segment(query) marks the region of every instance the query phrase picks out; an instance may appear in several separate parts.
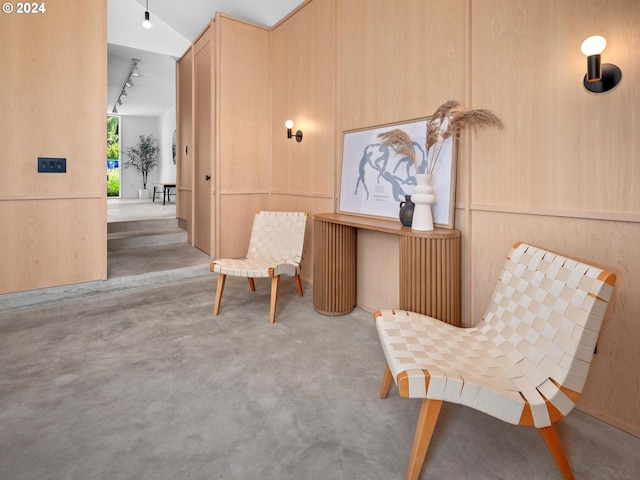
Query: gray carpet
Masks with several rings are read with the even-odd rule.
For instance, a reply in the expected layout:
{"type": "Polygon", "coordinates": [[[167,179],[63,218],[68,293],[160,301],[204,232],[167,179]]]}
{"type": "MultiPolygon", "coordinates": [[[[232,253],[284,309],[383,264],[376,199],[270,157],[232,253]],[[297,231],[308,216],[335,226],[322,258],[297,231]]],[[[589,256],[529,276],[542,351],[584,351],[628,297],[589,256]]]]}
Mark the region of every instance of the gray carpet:
{"type": "MultiPolygon", "coordinates": [[[[87,297],[0,314],[0,479],[402,479],[406,472],[420,401],[399,398],[394,386],[386,400],[377,398],[385,364],[370,313],[357,309],[348,316],[330,317],[317,314],[312,308],[312,289],[306,285],[305,298],[299,298],[290,279],[282,279],[276,324],[269,325],[269,281],[256,281],[258,292],[250,293],[246,280],[228,278],[219,317],[211,316],[215,281],[208,277],[87,297]]],[[[560,477],[536,430],[508,425],[470,409],[444,404],[421,478],[442,479],[550,479],[560,477]]],[[[640,440],[575,410],[557,426],[577,479],[632,479],[640,470],[640,440]]]]}

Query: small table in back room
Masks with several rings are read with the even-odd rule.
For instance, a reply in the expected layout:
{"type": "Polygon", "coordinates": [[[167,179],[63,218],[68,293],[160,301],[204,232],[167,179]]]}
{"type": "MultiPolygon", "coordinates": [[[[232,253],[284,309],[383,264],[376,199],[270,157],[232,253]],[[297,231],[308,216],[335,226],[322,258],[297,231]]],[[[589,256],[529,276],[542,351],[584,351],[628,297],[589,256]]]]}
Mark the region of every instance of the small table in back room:
{"type": "MultiPolygon", "coordinates": [[[[162,188],[163,194],[163,205],[165,205],[166,201],[169,200],[170,202],[170,189],[172,188],[176,189],[176,185],[175,183],[169,184],[171,183],[156,183],[154,185],[153,198],[153,202],[155,202],[155,198],[157,190],[157,189],[162,188]]],[[[174,195],[175,197],[175,192],[174,195]]]]}

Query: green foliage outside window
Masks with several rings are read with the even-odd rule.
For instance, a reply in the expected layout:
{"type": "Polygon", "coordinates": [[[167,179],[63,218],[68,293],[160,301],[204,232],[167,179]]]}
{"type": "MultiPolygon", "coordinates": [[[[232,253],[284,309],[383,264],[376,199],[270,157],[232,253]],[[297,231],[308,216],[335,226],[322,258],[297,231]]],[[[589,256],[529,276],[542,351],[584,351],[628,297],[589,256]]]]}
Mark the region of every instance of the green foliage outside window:
{"type": "Polygon", "coordinates": [[[115,196],[119,196],[119,187],[120,183],[119,174],[119,168],[108,169],[107,175],[108,173],[107,188],[107,196],[111,197],[115,196]]]}
{"type": "Polygon", "coordinates": [[[119,160],[119,118],[111,116],[107,118],[107,159],[112,160],[119,160]]]}
{"type": "Polygon", "coordinates": [[[120,187],[119,168],[109,168],[115,166],[119,160],[119,117],[109,116],[107,118],[107,163],[108,169],[107,174],[107,197],[118,197],[120,193],[120,187]]]}

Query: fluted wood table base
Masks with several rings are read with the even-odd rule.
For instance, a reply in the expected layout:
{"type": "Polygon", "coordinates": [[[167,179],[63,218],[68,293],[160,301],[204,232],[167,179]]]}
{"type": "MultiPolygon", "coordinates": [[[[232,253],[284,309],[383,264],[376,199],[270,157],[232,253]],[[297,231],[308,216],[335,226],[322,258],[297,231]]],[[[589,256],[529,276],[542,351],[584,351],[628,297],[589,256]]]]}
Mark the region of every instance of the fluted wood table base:
{"type": "Polygon", "coordinates": [[[415,232],[396,221],[329,213],[314,215],[314,307],[320,313],[328,315],[343,315],[351,312],[356,305],[356,261],[357,229],[364,229],[399,235],[399,286],[400,296],[399,308],[425,314],[457,326],[461,324],[461,281],[460,277],[461,263],[461,243],[459,230],[439,229],[429,232],[415,232]]]}
{"type": "Polygon", "coordinates": [[[314,224],[314,306],[318,312],[327,315],[343,315],[352,311],[356,305],[356,229],[346,225],[324,222],[316,220],[314,224]]]}

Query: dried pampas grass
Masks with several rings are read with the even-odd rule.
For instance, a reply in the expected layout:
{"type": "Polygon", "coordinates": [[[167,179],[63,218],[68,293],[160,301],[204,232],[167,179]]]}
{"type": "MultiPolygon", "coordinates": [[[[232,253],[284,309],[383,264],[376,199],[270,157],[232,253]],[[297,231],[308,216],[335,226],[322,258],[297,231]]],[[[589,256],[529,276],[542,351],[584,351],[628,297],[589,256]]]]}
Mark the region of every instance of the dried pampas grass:
{"type": "Polygon", "coordinates": [[[475,127],[480,126],[493,126],[499,128],[505,128],[502,122],[492,111],[485,109],[462,109],[461,103],[456,100],[449,100],[438,107],[427,123],[426,131],[427,165],[427,173],[432,174],[437,163],[443,144],[446,139],[455,137],[467,126],[475,127]],[[443,124],[447,118],[448,122],[445,129],[443,124]],[[430,158],[428,152],[432,152],[430,158]]]}
{"type": "Polygon", "coordinates": [[[462,105],[456,100],[449,100],[437,108],[427,123],[426,134],[426,147],[427,151],[439,141],[442,141],[443,137],[441,130],[444,121],[451,113],[453,111],[462,105]]]}
{"type": "Polygon", "coordinates": [[[378,135],[383,145],[392,147],[397,153],[411,159],[417,169],[418,166],[416,162],[414,146],[411,137],[405,132],[399,129],[395,129],[390,131],[382,133],[378,135]]]}
{"type": "MultiPolygon", "coordinates": [[[[456,137],[465,127],[493,126],[501,129],[505,127],[502,122],[492,111],[485,109],[464,109],[458,100],[449,100],[438,107],[427,121],[426,130],[426,174],[433,174],[441,151],[446,139],[456,137]]],[[[411,159],[416,167],[416,173],[418,173],[418,164],[415,157],[415,151],[413,141],[407,133],[399,129],[395,129],[378,135],[383,145],[392,147],[397,153],[411,159]]]]}
{"type": "Polygon", "coordinates": [[[491,111],[484,109],[470,109],[456,112],[451,118],[446,131],[443,135],[443,138],[453,137],[459,133],[467,126],[475,127],[478,126],[493,126],[501,129],[505,127],[500,119],[491,111]]]}

